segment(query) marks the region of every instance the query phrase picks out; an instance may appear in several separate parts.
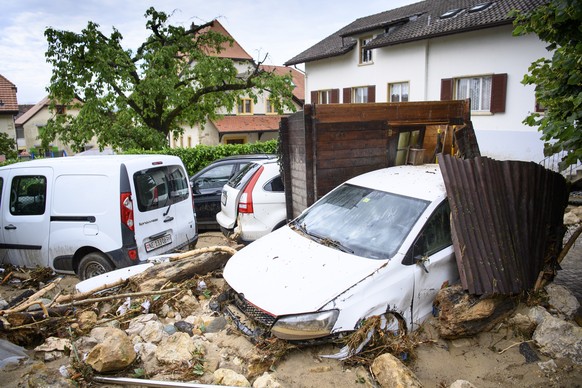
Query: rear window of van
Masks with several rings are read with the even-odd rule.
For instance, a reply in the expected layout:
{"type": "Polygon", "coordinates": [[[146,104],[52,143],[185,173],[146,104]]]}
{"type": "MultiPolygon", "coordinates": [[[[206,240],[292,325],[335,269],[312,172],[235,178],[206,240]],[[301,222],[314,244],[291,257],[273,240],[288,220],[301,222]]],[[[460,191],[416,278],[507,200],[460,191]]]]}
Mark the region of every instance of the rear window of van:
{"type": "Polygon", "coordinates": [[[189,182],[183,169],[179,166],[160,166],[139,171],[134,174],[133,178],[136,191],[137,203],[139,211],[144,212],[153,210],[171,205],[180,202],[189,198],[189,182]]]}

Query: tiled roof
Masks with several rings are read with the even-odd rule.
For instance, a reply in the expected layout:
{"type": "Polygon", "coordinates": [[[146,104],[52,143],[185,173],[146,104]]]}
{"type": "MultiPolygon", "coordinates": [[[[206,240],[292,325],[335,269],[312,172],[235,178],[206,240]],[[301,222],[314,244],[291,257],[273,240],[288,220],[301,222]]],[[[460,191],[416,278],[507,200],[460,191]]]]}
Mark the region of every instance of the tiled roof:
{"type": "Polygon", "coordinates": [[[15,116],[15,120],[19,120],[17,119],[26,113],[26,112],[35,106],[34,104],[19,104],[18,107],[19,107],[19,111],[17,115],[15,116]]]}
{"type": "Polygon", "coordinates": [[[0,102],[1,100],[0,109],[0,113],[17,113],[19,109],[18,107],[17,96],[16,97],[17,90],[16,86],[2,75],[0,75],[0,102]]]}
{"type": "Polygon", "coordinates": [[[16,126],[17,125],[23,125],[31,118],[43,108],[49,104],[49,100],[48,97],[46,97],[29,109],[23,114],[18,117],[15,121],[16,126]]]}
{"type": "Polygon", "coordinates": [[[342,55],[354,48],[357,43],[357,37],[368,32],[382,30],[386,32],[375,37],[366,47],[370,48],[376,48],[425,39],[487,28],[505,24],[511,24],[513,19],[509,17],[509,11],[516,9],[527,12],[547,2],[548,0],[427,0],[358,19],[286,62],[286,66],[342,55]],[[440,16],[447,12],[456,9],[461,10],[452,17],[445,18],[440,16]],[[487,7],[478,11],[471,11],[471,8],[486,3],[492,3],[487,7]]]}
{"type": "Polygon", "coordinates": [[[223,118],[213,121],[213,123],[216,127],[219,133],[223,134],[227,133],[248,132],[262,132],[279,131],[279,122],[283,116],[279,115],[234,115],[232,116],[224,116],[223,118]]]}
{"type": "Polygon", "coordinates": [[[262,69],[269,72],[274,72],[279,75],[284,75],[290,73],[292,77],[292,81],[295,86],[293,93],[294,97],[302,102],[303,102],[305,98],[305,75],[300,71],[296,69],[289,67],[283,66],[261,65],[262,69]]]}
{"type": "Polygon", "coordinates": [[[217,57],[234,59],[243,60],[248,60],[252,61],[253,59],[238,43],[222,25],[218,20],[213,20],[213,23],[209,30],[219,33],[228,37],[233,40],[232,46],[227,43],[223,43],[221,52],[217,54],[216,52],[210,52],[209,55],[217,56],[217,57]]]}

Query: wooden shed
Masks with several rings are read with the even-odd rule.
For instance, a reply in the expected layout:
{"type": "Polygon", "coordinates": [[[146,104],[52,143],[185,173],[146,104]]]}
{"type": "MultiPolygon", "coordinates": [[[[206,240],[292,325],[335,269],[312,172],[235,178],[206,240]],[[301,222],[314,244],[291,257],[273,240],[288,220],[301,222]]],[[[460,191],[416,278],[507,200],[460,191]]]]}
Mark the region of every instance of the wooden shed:
{"type": "Polygon", "coordinates": [[[404,164],[434,163],[437,153],[453,154],[468,157],[480,156],[470,117],[470,100],[465,100],[396,103],[334,104],[321,104],[305,105],[303,110],[283,119],[280,125],[280,137],[285,184],[288,219],[294,218],[319,198],[344,181],[362,173],[381,168],[404,164]]]}

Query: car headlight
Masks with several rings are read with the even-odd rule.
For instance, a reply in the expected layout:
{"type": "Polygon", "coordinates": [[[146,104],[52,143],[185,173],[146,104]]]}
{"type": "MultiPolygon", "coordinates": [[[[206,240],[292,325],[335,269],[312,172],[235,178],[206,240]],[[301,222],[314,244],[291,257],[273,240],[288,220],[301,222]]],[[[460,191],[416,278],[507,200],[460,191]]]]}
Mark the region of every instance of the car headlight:
{"type": "Polygon", "coordinates": [[[329,335],[336,321],[339,314],[339,310],[327,310],[327,311],[282,317],[276,321],[271,330],[272,334],[279,338],[287,340],[303,340],[322,337],[329,335]]]}

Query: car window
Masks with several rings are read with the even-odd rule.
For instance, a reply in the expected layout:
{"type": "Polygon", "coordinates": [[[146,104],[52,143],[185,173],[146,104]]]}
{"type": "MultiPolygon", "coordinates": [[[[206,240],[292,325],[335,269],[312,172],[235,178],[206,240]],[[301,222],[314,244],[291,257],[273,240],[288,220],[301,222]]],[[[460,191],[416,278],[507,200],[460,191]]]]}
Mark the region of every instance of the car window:
{"type": "Polygon", "coordinates": [[[10,211],[12,215],[39,215],[44,214],[46,201],[46,177],[42,176],[17,176],[12,180],[10,200],[10,211]]]}
{"type": "Polygon", "coordinates": [[[198,189],[206,189],[219,188],[223,186],[229,179],[232,175],[234,169],[236,165],[234,164],[221,164],[223,165],[218,165],[208,170],[202,174],[196,179],[195,184],[198,189]]]}
{"type": "Polygon", "coordinates": [[[252,176],[260,167],[260,165],[256,163],[250,163],[244,167],[226,183],[231,187],[239,190],[243,188],[252,176]]]}
{"type": "Polygon", "coordinates": [[[422,231],[403,260],[403,264],[408,265],[415,264],[415,256],[430,256],[447,247],[452,245],[450,222],[450,209],[448,201],[446,200],[433,212],[422,231]]]}
{"type": "Polygon", "coordinates": [[[178,166],[163,166],[139,171],[135,173],[133,178],[136,191],[138,209],[143,212],[156,209],[176,203],[189,198],[189,183],[182,169],[178,166]]]}
{"type": "Polygon", "coordinates": [[[265,191],[274,192],[284,192],[284,185],[281,176],[277,176],[266,183],[263,187],[265,191]]]}
{"type": "Polygon", "coordinates": [[[387,259],[394,255],[414,225],[429,203],[423,200],[348,184],[344,184],[335,189],[308,209],[294,221],[295,225],[309,235],[317,238],[322,244],[339,246],[357,255],[373,259],[387,259]]]}

